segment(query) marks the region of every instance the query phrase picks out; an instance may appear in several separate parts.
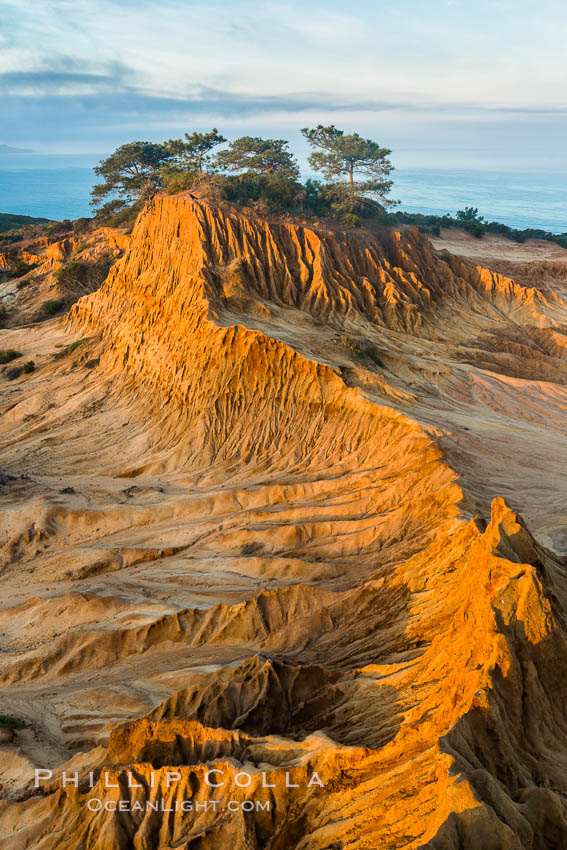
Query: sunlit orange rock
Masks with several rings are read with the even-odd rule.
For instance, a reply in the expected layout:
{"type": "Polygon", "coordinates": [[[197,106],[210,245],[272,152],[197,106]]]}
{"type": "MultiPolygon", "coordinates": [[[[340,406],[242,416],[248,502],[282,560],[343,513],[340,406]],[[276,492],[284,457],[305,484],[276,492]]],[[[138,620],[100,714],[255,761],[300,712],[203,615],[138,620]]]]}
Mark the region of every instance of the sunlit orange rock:
{"type": "Polygon", "coordinates": [[[65,319],[9,332],[9,345],[38,360],[34,374],[6,384],[0,426],[3,499],[0,631],[0,712],[19,721],[2,742],[0,847],[15,850],[154,848],[352,850],[547,848],[567,846],[566,767],[567,648],[564,617],[564,483],[552,466],[560,462],[567,407],[563,334],[567,306],[560,291],[527,286],[464,257],[439,258],[426,239],[413,230],[338,231],[263,220],[181,196],[156,198],[140,216],[126,250],[98,291],[80,300],[65,319]]]}

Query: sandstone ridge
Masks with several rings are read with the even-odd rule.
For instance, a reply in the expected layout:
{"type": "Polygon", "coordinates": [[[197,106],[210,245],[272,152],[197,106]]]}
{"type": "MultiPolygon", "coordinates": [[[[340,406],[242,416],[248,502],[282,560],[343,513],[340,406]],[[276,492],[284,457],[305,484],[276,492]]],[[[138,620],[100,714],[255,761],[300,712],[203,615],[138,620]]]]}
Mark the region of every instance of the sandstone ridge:
{"type": "Polygon", "coordinates": [[[77,302],[65,319],[7,333],[14,345],[44,347],[88,339],[89,365],[69,354],[48,360],[29,380],[11,383],[2,407],[2,601],[0,609],[0,712],[22,721],[3,747],[0,847],[12,850],[155,848],[349,850],[547,848],[567,846],[567,662],[563,482],[551,472],[537,487],[534,478],[567,427],[564,380],[566,305],[560,287],[525,285],[459,256],[441,257],[415,230],[342,231],[260,219],[179,196],[157,198],[140,216],[128,245],[99,290],[77,302]],[[49,768],[53,775],[39,790],[33,789],[33,766],[49,768]],[[524,440],[533,442],[534,464],[522,463],[516,453],[524,440]],[[79,771],[80,785],[61,787],[62,772],[79,771]],[[205,781],[211,768],[226,784],[213,787],[205,781]],[[158,799],[174,812],[162,813],[145,805],[158,799]],[[90,811],[88,802],[100,798],[109,810],[90,811]],[[249,810],[240,804],[251,799],[270,806],[249,810]]]}

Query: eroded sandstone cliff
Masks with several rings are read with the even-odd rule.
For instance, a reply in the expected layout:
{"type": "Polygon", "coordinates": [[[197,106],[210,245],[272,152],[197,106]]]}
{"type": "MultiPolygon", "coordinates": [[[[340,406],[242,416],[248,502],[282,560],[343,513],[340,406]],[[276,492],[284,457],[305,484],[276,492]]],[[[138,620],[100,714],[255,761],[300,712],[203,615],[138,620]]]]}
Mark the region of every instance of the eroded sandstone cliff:
{"type": "Polygon", "coordinates": [[[416,231],[340,232],[259,220],[180,196],[159,198],[141,214],[127,250],[98,291],[78,302],[65,320],[10,334],[15,344],[44,352],[36,374],[3,386],[2,444],[3,497],[0,632],[0,711],[20,721],[3,745],[0,847],[75,850],[182,847],[289,850],[435,848],[567,848],[567,647],[565,625],[565,484],[557,468],[566,452],[565,326],[567,309],[560,287],[521,283],[456,256],[441,258],[416,231]],[[53,774],[35,790],[34,767],[53,774]]]}

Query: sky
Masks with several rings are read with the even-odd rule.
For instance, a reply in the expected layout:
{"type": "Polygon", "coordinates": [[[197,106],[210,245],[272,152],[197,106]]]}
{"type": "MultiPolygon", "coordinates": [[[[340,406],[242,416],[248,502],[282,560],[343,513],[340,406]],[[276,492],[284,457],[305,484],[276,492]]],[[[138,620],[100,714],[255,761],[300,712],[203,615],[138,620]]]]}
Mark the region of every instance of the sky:
{"type": "Polygon", "coordinates": [[[229,138],[245,134],[289,138],[296,153],[303,154],[299,127],[332,122],[348,132],[355,130],[392,149],[394,162],[406,166],[503,167],[564,168],[567,121],[567,67],[563,37],[567,28],[567,4],[562,0],[383,0],[258,2],[171,0],[25,0],[0,0],[0,143],[47,153],[106,153],[131,139],[161,140],[215,125],[229,138]]]}

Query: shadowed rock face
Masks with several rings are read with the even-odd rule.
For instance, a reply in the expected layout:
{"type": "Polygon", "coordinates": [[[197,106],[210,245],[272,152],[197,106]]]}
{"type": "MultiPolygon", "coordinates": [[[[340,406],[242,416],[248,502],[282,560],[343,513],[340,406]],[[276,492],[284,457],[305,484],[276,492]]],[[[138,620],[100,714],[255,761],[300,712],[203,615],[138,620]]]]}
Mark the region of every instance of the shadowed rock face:
{"type": "Polygon", "coordinates": [[[159,198],[141,214],[127,249],[98,291],[80,300],[66,319],[6,333],[6,346],[42,353],[35,374],[2,385],[1,441],[0,712],[19,721],[1,740],[0,847],[12,850],[153,848],[310,850],[427,848],[567,848],[567,676],[564,478],[557,471],[566,452],[565,325],[567,305],[552,285],[529,287],[455,256],[441,260],[415,231],[337,232],[258,220],[179,196],[159,198]],[[87,338],[89,360],[48,352],[87,338]],[[38,790],[33,787],[34,766],[53,771],[38,790]],[[78,787],[60,780],[77,770],[78,787]],[[264,806],[250,811],[239,805],[249,799],[264,806]]]}

